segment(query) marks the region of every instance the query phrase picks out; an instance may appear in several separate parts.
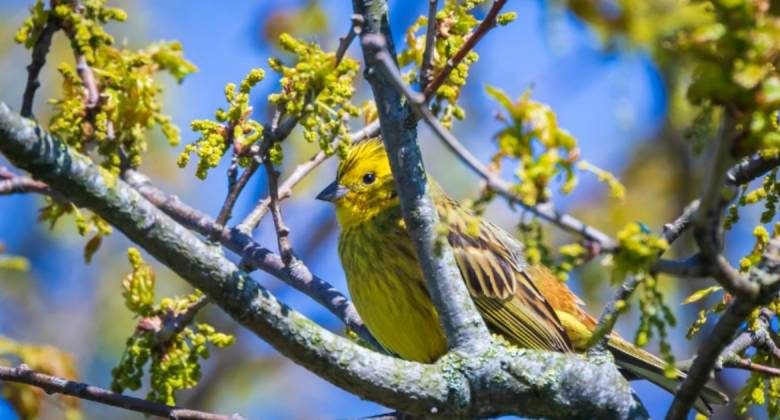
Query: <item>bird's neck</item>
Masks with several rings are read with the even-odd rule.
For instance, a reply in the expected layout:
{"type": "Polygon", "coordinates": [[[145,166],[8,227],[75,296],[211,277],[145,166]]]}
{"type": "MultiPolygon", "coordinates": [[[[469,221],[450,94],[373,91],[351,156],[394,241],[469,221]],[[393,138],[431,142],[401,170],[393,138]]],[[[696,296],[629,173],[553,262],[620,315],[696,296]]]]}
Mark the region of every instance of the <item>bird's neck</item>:
{"type": "Polygon", "coordinates": [[[343,229],[353,229],[371,223],[386,222],[392,219],[401,219],[400,202],[396,196],[379,201],[374,200],[370,203],[355,202],[337,206],[336,213],[339,223],[343,229]]]}

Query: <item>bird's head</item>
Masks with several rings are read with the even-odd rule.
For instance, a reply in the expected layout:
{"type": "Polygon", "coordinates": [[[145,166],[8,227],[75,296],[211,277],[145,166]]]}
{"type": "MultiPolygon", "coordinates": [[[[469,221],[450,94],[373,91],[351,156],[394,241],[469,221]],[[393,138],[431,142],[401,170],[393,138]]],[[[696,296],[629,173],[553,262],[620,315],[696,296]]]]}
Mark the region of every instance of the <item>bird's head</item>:
{"type": "Polygon", "coordinates": [[[385,148],[380,139],[370,139],[358,143],[352,146],[346,157],[340,162],[337,173],[336,180],[318,194],[317,199],[332,202],[336,207],[337,217],[343,228],[358,225],[369,220],[386,209],[399,205],[394,182],[385,148]]]}

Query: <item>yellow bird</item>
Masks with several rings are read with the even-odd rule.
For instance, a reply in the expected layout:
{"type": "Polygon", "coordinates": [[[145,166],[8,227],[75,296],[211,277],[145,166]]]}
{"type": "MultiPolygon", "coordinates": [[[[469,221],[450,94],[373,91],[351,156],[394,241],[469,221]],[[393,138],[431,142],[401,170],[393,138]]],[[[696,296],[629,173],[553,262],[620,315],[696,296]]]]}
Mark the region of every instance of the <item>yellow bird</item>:
{"type": "MultiPolygon", "coordinates": [[[[429,296],[413,245],[405,228],[392,174],[383,144],[379,139],[370,139],[354,145],[339,166],[336,181],[323,190],[316,198],[334,203],[341,228],[338,249],[354,304],[369,330],[382,345],[402,358],[425,363],[433,362],[446,353],[447,345],[435,308],[429,296]]],[[[480,313],[491,331],[501,335],[518,347],[562,352],[583,351],[596,325],[595,319],[582,309],[580,299],[544,267],[527,265],[522,258],[522,245],[502,229],[486,221],[478,219],[451,199],[429,178],[431,196],[441,219],[448,227],[447,239],[452,248],[462,277],[480,313]]],[[[614,333],[610,336],[609,347],[624,375],[630,379],[645,378],[672,393],[685,375],[678,370],[674,379],[664,376],[664,361],[626,341],[614,333]]],[[[713,388],[706,388],[694,407],[706,415],[711,412],[710,404],[725,404],[729,399],[713,388]]]]}

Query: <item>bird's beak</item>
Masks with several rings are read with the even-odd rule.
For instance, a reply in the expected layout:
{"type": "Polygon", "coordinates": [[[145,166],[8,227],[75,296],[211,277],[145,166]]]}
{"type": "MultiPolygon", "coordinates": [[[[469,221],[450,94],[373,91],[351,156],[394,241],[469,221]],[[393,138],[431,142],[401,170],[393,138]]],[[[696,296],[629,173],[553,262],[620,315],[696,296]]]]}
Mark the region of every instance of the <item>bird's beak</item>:
{"type": "Polygon", "coordinates": [[[330,184],[317,195],[316,199],[333,203],[337,202],[340,199],[348,192],[348,188],[340,184],[336,180],[330,184]]]}

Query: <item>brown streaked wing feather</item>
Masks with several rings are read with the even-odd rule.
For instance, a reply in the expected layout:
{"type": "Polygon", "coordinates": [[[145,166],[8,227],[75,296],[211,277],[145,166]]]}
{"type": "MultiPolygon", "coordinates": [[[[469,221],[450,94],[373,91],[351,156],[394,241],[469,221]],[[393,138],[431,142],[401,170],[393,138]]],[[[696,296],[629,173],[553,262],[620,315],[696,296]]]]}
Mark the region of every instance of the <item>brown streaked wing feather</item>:
{"type": "Polygon", "coordinates": [[[479,221],[451,200],[437,200],[442,220],[449,225],[448,241],[453,248],[456,261],[467,286],[483,316],[490,327],[522,347],[570,352],[572,348],[564,329],[550,304],[540,292],[525,272],[519,244],[499,228],[485,221],[479,221]],[[469,233],[469,219],[478,224],[473,235],[469,233]]]}

